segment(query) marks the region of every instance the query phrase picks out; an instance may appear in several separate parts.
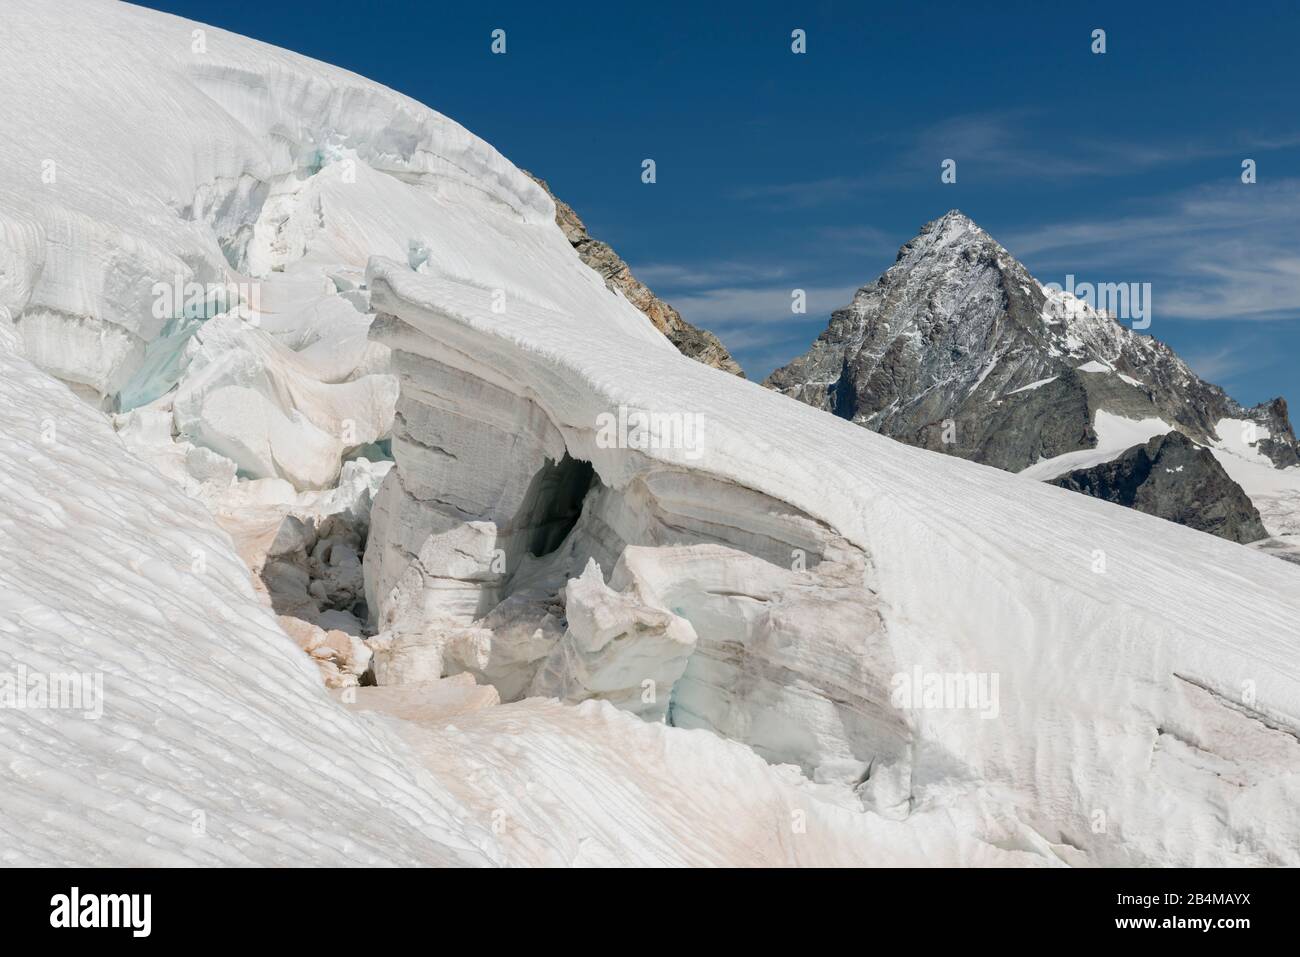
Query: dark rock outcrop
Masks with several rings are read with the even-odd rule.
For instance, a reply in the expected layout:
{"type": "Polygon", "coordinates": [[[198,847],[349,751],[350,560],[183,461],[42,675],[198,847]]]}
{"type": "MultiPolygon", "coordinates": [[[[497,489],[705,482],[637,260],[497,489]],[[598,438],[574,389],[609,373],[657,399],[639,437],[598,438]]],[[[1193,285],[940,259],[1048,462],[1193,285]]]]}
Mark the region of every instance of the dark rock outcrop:
{"type": "Polygon", "coordinates": [[[1252,409],[1250,417],[1267,432],[1268,437],[1260,441],[1258,447],[1263,454],[1269,457],[1278,468],[1284,468],[1300,464],[1300,447],[1289,420],[1288,407],[1285,399],[1278,397],[1270,402],[1264,403],[1252,409]]]}
{"type": "Polygon", "coordinates": [[[1090,468],[1077,470],[1055,479],[1050,483],[1197,529],[1243,544],[1268,538],[1259,513],[1239,485],[1231,479],[1213,454],[1181,433],[1171,432],[1125,451],[1116,459],[1090,468]]]}
{"type": "Polygon", "coordinates": [[[544,180],[528,173],[555,200],[556,222],[585,264],[600,274],[609,290],[623,293],[629,302],[646,315],[657,329],[665,335],[682,354],[706,365],[743,377],[742,369],[714,334],[688,324],[673,307],[661,300],[632,274],[628,266],[609,245],[590,236],[582,220],[568,204],[556,197],[544,180]]]}

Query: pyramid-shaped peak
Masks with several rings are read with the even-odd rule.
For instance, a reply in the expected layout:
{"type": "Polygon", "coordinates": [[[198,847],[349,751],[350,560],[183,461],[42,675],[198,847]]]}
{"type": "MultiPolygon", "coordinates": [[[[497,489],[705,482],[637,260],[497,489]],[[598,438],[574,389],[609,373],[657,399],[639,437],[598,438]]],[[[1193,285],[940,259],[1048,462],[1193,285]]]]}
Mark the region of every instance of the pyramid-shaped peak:
{"type": "Polygon", "coordinates": [[[1000,256],[1006,252],[990,235],[971,219],[959,210],[953,209],[938,218],[926,223],[915,237],[900,248],[897,261],[913,263],[939,255],[946,259],[956,253],[976,247],[1000,256]]]}
{"type": "Polygon", "coordinates": [[[971,218],[958,209],[954,208],[947,212],[935,222],[953,222],[965,224],[977,228],[978,227],[971,218]]]}
{"type": "Polygon", "coordinates": [[[983,236],[988,236],[987,232],[983,229],[969,217],[958,209],[952,209],[939,218],[925,224],[920,231],[921,236],[934,234],[947,235],[959,232],[969,232],[983,236]]]}

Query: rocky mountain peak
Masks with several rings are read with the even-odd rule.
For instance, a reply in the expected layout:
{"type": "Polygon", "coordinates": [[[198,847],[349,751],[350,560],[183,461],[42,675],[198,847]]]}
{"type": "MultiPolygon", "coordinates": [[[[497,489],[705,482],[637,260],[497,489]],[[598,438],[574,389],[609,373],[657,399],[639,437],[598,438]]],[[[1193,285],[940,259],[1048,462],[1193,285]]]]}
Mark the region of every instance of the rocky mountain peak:
{"type": "Polygon", "coordinates": [[[964,213],[957,209],[952,209],[943,215],[924,224],[920,229],[919,237],[938,237],[945,243],[985,240],[991,239],[990,235],[964,213]]]}
{"type": "Polygon", "coordinates": [[[915,237],[900,248],[894,265],[881,279],[891,279],[891,273],[921,269],[929,273],[953,272],[957,276],[985,269],[996,269],[1000,261],[1014,262],[1006,251],[984,230],[959,210],[951,210],[943,216],[926,223],[915,237]]]}
{"type": "Polygon", "coordinates": [[[1217,387],[1202,380],[1167,346],[1124,325],[1109,313],[1065,291],[1044,287],[1001,245],[966,215],[955,209],[924,225],[880,278],[858,290],[849,306],[833,312],[828,326],[809,351],[770,375],[764,385],[900,440],[1015,471],[1067,452],[1097,447],[1093,423],[1098,409],[1129,420],[1159,419],[1203,443],[1217,442],[1216,425],[1224,419],[1255,419],[1270,437],[1258,449],[1280,467],[1296,463],[1296,443],[1282,402],[1245,410],[1217,387]]]}

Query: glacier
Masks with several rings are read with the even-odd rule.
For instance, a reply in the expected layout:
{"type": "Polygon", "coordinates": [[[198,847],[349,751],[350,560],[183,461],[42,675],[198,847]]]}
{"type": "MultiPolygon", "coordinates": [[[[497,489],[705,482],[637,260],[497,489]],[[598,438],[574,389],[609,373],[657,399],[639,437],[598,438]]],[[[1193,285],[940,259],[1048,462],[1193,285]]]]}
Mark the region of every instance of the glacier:
{"type": "Polygon", "coordinates": [[[72,709],[14,707],[0,680],[0,759],[6,771],[0,802],[0,863],[9,866],[458,866],[896,865],[928,859],[987,865],[1041,865],[1037,856],[990,845],[936,811],[919,828],[865,815],[850,797],[809,781],[794,768],[773,766],[733,741],[647,722],[601,701],[570,707],[539,699],[503,706],[494,690],[457,677],[405,687],[324,689],[320,676],[258,597],[232,540],[203,503],[131,452],[102,415],[20,355],[11,331],[0,343],[0,676],[98,674],[103,682],[102,716],[93,720],[72,709]]]}
{"type": "Polygon", "coordinates": [[[0,172],[13,187],[0,203],[0,669],[102,674],[104,716],[0,706],[0,751],[9,774],[0,802],[5,864],[1172,865],[1300,864],[1300,569],[1204,534],[956,458],[906,446],[681,355],[647,317],[577,256],[546,191],[487,144],[429,108],[353,74],[197,23],[96,0],[49,5],[14,0],[3,44],[0,104],[20,134],[0,140],[0,172]],[[156,286],[184,282],[256,290],[159,317],[156,286]],[[897,692],[911,677],[998,689],[995,710],[897,692]]]}

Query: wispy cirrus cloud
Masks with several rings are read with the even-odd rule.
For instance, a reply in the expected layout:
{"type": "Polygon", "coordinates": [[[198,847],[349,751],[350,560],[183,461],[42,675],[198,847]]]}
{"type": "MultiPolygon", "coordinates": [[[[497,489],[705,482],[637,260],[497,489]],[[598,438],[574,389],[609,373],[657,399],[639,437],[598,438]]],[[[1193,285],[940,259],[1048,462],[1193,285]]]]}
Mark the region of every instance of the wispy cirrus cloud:
{"type": "MultiPolygon", "coordinates": [[[[1013,254],[1043,265],[1077,273],[1089,268],[1104,274],[1088,277],[1108,281],[1152,281],[1156,313],[1179,319],[1237,319],[1270,320],[1300,318],[1300,250],[1295,223],[1300,222],[1300,178],[1248,185],[1235,183],[1190,189],[1162,201],[1159,209],[1129,215],[1044,225],[1002,238],[1013,254]]],[[[1039,275],[1045,281],[1059,278],[1039,275]]]]}
{"type": "Polygon", "coordinates": [[[878,256],[884,254],[892,255],[901,245],[900,238],[880,228],[870,225],[863,224],[850,226],[828,226],[817,229],[816,234],[821,242],[834,245],[841,252],[848,251],[861,255],[878,256]]]}
{"type": "Polygon", "coordinates": [[[786,284],[770,284],[754,286],[726,286],[701,290],[683,295],[666,296],[688,321],[716,331],[742,326],[809,321],[809,316],[821,325],[825,324],[831,312],[848,304],[859,286],[821,285],[803,286],[793,281],[786,284]],[[801,314],[792,312],[793,292],[800,288],[806,295],[806,313],[801,314]]]}
{"type": "Polygon", "coordinates": [[[1011,179],[1063,181],[1089,177],[1122,176],[1223,156],[1241,156],[1250,151],[1264,151],[1300,145],[1300,132],[1262,137],[1250,135],[1211,138],[1186,138],[1145,143],[1129,138],[1083,134],[1059,126],[1055,114],[1029,109],[953,117],[921,130],[907,156],[911,161],[938,166],[939,156],[977,162],[985,167],[980,175],[1011,179]]]}
{"type": "Polygon", "coordinates": [[[1251,369],[1257,362],[1257,358],[1246,345],[1239,343],[1205,350],[1195,350],[1187,352],[1183,357],[1192,370],[1204,379],[1213,382],[1224,382],[1239,373],[1251,369]]]}
{"type": "Polygon", "coordinates": [[[818,206],[841,199],[846,195],[862,192],[878,182],[876,175],[839,176],[782,183],[741,186],[731,192],[733,198],[744,201],[757,200],[777,209],[794,209],[818,206]]]}
{"type": "Polygon", "coordinates": [[[789,182],[745,185],[732,191],[733,199],[760,202],[772,208],[790,210],[827,205],[851,196],[917,182],[921,170],[927,179],[937,177],[943,159],[956,159],[959,171],[975,165],[984,182],[1006,180],[1062,182],[1091,177],[1125,176],[1221,156],[1242,157],[1253,151],[1267,151],[1300,145],[1300,131],[1266,136],[1239,136],[1146,143],[1077,133],[1044,110],[1023,109],[953,116],[894,136],[899,146],[890,150],[886,136],[875,137],[883,147],[871,157],[871,171],[846,173],[789,182]]]}
{"type": "Polygon", "coordinates": [[[633,274],[641,281],[652,288],[690,289],[756,282],[768,282],[789,275],[791,266],[734,261],[708,261],[700,263],[648,263],[632,267],[633,274]]]}

